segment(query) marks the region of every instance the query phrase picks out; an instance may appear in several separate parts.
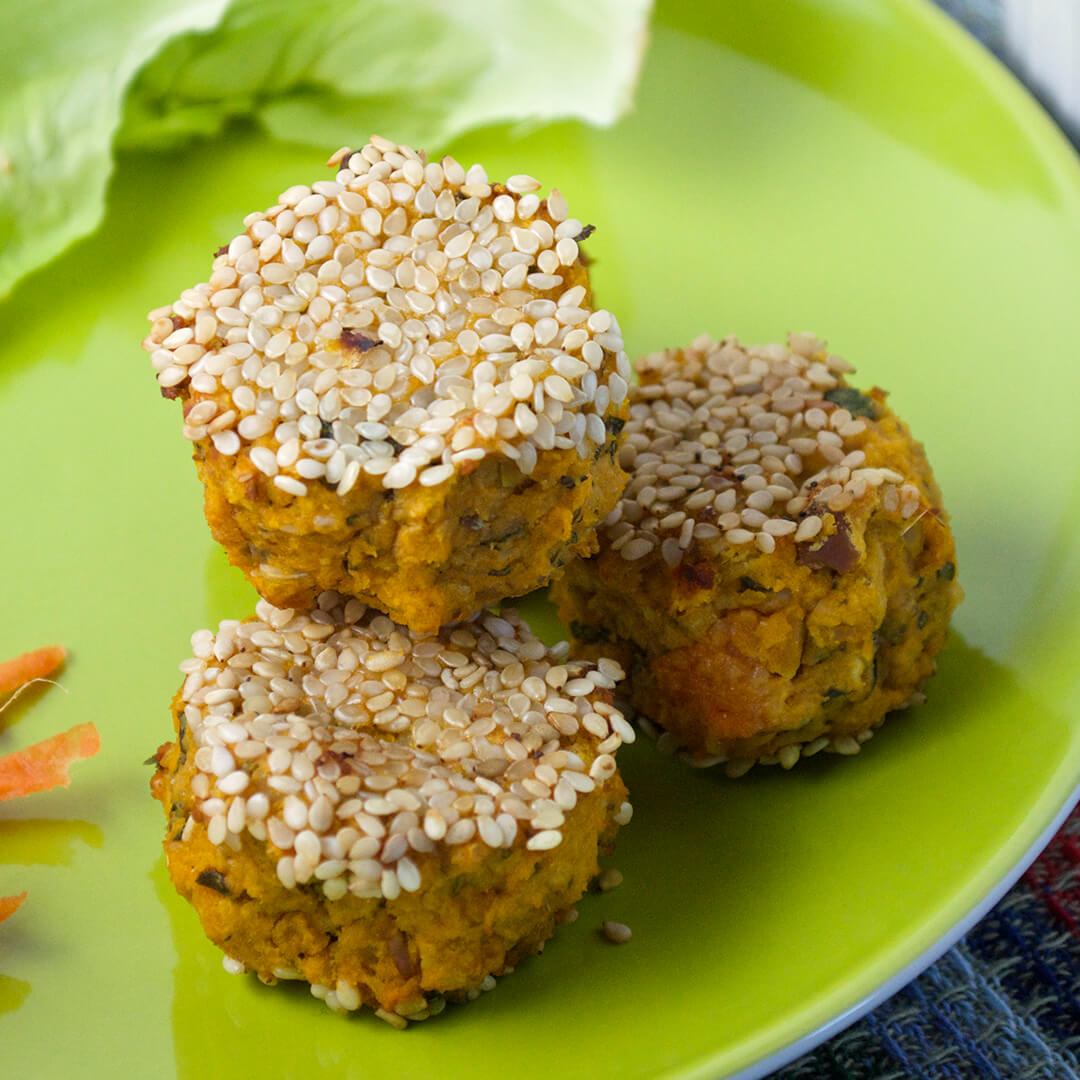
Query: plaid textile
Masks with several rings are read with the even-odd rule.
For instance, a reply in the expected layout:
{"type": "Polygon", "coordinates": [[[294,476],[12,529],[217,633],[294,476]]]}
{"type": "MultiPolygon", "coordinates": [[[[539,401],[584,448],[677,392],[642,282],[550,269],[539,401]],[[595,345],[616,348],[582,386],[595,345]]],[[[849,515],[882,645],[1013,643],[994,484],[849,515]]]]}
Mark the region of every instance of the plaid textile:
{"type": "Polygon", "coordinates": [[[773,1075],[778,1080],[1080,1080],[1080,811],[1079,807],[1012,891],[979,925],[929,970],[864,1019],[823,1046],[773,1075]]]}

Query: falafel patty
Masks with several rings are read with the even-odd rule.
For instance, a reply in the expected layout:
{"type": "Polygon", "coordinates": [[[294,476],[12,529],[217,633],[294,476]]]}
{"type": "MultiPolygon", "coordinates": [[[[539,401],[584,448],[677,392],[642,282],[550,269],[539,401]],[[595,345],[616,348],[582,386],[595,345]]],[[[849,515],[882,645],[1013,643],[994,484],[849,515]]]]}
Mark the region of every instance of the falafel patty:
{"type": "Polygon", "coordinates": [[[797,334],[784,345],[742,347],[733,336],[719,343],[704,335],[688,347],[651,355],[639,362],[621,459],[632,475],[622,499],[605,523],[597,556],[573,562],[552,592],[583,656],[602,651],[618,657],[628,669],[630,700],[646,721],[664,728],[663,741],[700,765],[724,763],[730,775],[743,773],[756,761],[790,766],[823,748],[853,754],[890,711],[917,702],[946,638],[949,618],[959,599],[953,538],[926,455],[878,389],[863,393],[843,378],[853,369],[810,334],[797,334]]]}
{"type": "Polygon", "coordinates": [[[263,980],[304,979],[332,1008],[351,1011],[366,1003],[395,1024],[432,1015],[449,998],[471,997],[530,953],[538,952],[598,872],[597,854],[608,850],[631,810],[612,755],[634,732],[610,702],[620,670],[613,662],[560,661],[512,612],[484,614],[436,636],[417,635],[357,602],[327,592],[309,616],[259,602],[254,618],[192,635],[194,657],[181,665],[187,679],[173,702],[177,738],[159,749],[152,789],[169,816],[165,850],[169,872],[181,896],[193,904],[208,936],[226,952],[231,970],[253,969],[263,980]]]}
{"type": "Polygon", "coordinates": [[[245,231],[218,252],[209,281],[184,291],[177,302],[154,311],[146,341],[163,395],[180,398],[213,533],[263,597],[281,606],[308,607],[323,590],[337,589],[424,633],[547,583],[571,555],[595,550],[595,526],[614,506],[626,478],[616,459],[631,372],[617,322],[608,311],[592,309],[586,261],[580,245],[593,229],[572,218],[557,189],[541,201],[538,181],[523,174],[492,184],[480,165],[465,170],[450,157],[434,163],[410,148],[375,138],[358,152],[342,149],[330,159],[336,178],[287,189],[271,209],[244,218],[245,231]]]}

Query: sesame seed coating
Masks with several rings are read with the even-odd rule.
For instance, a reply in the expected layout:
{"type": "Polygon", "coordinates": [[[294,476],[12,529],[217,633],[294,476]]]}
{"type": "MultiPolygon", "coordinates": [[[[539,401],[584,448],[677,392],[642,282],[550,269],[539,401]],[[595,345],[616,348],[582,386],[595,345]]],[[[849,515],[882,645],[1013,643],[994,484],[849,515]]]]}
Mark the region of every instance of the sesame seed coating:
{"type": "Polygon", "coordinates": [[[245,229],[217,254],[209,280],[184,291],[176,302],[151,313],[151,330],[145,341],[162,393],[185,401],[184,435],[227,457],[244,456],[280,490],[301,498],[313,483],[328,484],[344,497],[365,473],[387,490],[442,484],[492,453],[508,457],[528,476],[544,451],[573,449],[585,461],[605,442],[603,421],[621,411],[631,374],[617,323],[609,312],[589,308],[588,283],[579,247],[582,223],[570,217],[557,191],[540,201],[537,180],[521,174],[493,184],[479,165],[466,171],[451,158],[431,163],[424,154],[376,137],[355,153],[344,148],[330,158],[337,177],[285,190],[273,207],[245,218],[245,229]]]}
{"type": "Polygon", "coordinates": [[[926,455],[878,389],[861,392],[844,381],[851,368],[810,334],[793,334],[786,345],[743,346],[735,339],[700,338],[687,348],[655,354],[639,362],[640,385],[632,387],[621,463],[632,474],[620,502],[605,521],[597,556],[574,561],[552,589],[563,620],[574,630],[579,656],[608,652],[621,658],[630,673],[629,696],[642,724],[667,752],[685,751],[694,765],[722,764],[729,775],[741,775],[758,760],[790,767],[822,750],[853,756],[889,711],[917,702],[946,638],[949,617],[963,594],[955,580],[955,547],[926,455]]]}
{"type": "Polygon", "coordinates": [[[391,898],[424,888],[425,855],[469,842],[491,850],[523,846],[531,852],[557,849],[579,796],[603,786],[615,773],[613,753],[634,734],[609,700],[621,670],[612,662],[559,661],[511,611],[482,615],[432,636],[416,635],[354,600],[324,593],[310,615],[258,604],[254,620],[223,622],[216,635],[201,630],[192,636],[193,658],[180,666],[186,677],[176,706],[194,757],[194,813],[214,845],[234,847],[245,833],[265,846],[286,889],[314,882],[331,899],[344,895],[391,898]]]}
{"type": "Polygon", "coordinates": [[[810,334],[792,334],[788,345],[742,346],[732,337],[718,343],[705,334],[688,348],[650,355],[636,365],[640,383],[629,388],[630,409],[620,461],[631,476],[620,502],[604,521],[607,540],[629,562],[659,551],[667,566],[679,566],[692,543],[724,541],[735,546],[754,544],[768,554],[779,537],[794,534],[796,542],[812,539],[821,529],[821,512],[842,510],[873,488],[883,487],[914,513],[919,493],[892,469],[868,467],[858,444],[867,422],[826,398],[853,368],[810,334]]]}
{"type": "MultiPolygon", "coordinates": [[[[655,742],[659,751],[666,755],[676,755],[687,765],[694,768],[722,767],[728,778],[736,779],[744,775],[756,765],[777,766],[787,772],[803,759],[808,759],[822,752],[849,757],[858,754],[875,733],[881,722],[850,734],[836,736],[818,735],[804,740],[785,743],[774,752],[755,756],[743,756],[723,754],[695,754],[679,747],[679,738],[640,713],[637,717],[638,727],[655,742]]],[[[895,706],[894,711],[902,710],[925,702],[925,694],[915,690],[908,698],[895,706]]]]}

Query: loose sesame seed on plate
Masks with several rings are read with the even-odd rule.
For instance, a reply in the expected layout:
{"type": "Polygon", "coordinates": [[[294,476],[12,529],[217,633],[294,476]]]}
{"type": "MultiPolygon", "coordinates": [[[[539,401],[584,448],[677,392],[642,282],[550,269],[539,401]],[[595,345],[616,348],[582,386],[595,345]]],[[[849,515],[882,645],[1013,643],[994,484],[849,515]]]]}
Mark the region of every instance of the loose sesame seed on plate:
{"type": "Polygon", "coordinates": [[[625,924],[612,920],[605,920],[601,926],[601,931],[608,941],[617,944],[625,943],[631,939],[632,933],[629,927],[625,924]]]}
{"type": "Polygon", "coordinates": [[[605,868],[598,876],[596,880],[596,887],[602,892],[607,892],[621,885],[624,879],[622,873],[618,870],[614,868],[605,868]]]}
{"type": "Polygon", "coordinates": [[[566,270],[581,266],[580,222],[568,218],[564,198],[555,190],[542,202],[539,181],[521,173],[494,187],[480,165],[466,171],[454,159],[429,163],[424,155],[375,137],[356,153],[343,148],[330,157],[338,178],[286,189],[273,209],[245,218],[246,229],[215,259],[209,281],[187,290],[171,305],[154,310],[146,343],[160,387],[189,402],[183,434],[192,441],[211,439],[218,454],[245,457],[280,490],[302,498],[308,480],[322,480],[346,495],[364,474],[389,489],[439,484],[491,453],[504,453],[530,474],[541,451],[572,446],[585,461],[608,439],[603,419],[622,404],[631,372],[616,321],[609,312],[584,309],[585,286],[566,284],[566,270]],[[582,419],[566,428],[552,402],[572,408],[582,419]],[[386,438],[391,431],[413,456],[404,464],[386,438]],[[337,449],[358,447],[355,469],[336,459],[337,449]],[[426,442],[409,433],[432,434],[431,423],[438,422],[441,440],[426,442]],[[523,359],[532,365],[527,378],[518,371],[523,359]],[[298,429],[307,437],[286,450],[298,429]]]}

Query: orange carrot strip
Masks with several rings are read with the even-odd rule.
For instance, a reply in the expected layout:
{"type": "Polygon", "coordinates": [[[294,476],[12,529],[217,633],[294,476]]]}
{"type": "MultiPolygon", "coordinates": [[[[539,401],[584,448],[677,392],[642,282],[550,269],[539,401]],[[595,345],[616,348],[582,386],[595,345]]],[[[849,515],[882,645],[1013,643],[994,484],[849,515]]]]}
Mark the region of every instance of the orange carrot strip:
{"type": "Polygon", "coordinates": [[[32,680],[49,676],[62,664],[66,656],[66,652],[62,646],[47,646],[24,654],[11,660],[0,663],[0,695],[12,692],[32,680]]]}
{"type": "Polygon", "coordinates": [[[14,913],[26,898],[27,894],[25,891],[20,894],[8,897],[0,897],[0,923],[14,913]]]}
{"type": "Polygon", "coordinates": [[[75,726],[66,732],[51,737],[22,750],[0,757],[0,801],[27,795],[31,793],[69,785],[68,767],[73,761],[93,756],[100,747],[99,735],[93,723],[88,722],[75,726]]]}

